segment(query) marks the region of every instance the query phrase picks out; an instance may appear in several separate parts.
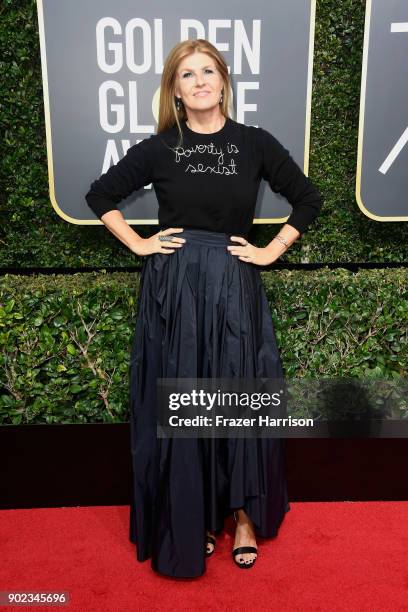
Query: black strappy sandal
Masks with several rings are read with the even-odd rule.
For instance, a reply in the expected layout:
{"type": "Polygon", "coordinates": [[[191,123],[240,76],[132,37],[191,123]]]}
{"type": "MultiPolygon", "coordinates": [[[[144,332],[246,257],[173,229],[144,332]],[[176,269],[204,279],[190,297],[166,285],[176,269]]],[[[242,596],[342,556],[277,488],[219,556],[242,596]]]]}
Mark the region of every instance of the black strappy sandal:
{"type": "Polygon", "coordinates": [[[211,556],[214,552],[215,551],[216,539],[215,537],[210,535],[206,534],[206,549],[205,553],[206,557],[207,557],[211,556]],[[208,551],[207,546],[208,544],[212,544],[213,545],[213,549],[210,551],[208,551]]]}
{"type": "MultiPolygon", "coordinates": [[[[236,560],[236,556],[240,554],[247,553],[257,553],[257,548],[253,546],[242,546],[232,550],[232,554],[234,562],[237,566],[243,569],[248,569],[253,567],[257,558],[256,556],[252,561],[248,562],[245,561],[239,562],[236,560]]],[[[236,523],[238,522],[236,516],[235,511],[233,514],[236,523]]]]}

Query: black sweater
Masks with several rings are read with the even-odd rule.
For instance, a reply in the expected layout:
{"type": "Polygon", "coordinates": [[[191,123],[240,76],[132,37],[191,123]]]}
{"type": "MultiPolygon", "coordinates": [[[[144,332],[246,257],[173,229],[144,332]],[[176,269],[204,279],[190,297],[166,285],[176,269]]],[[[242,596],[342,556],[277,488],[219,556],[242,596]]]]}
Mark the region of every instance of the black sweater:
{"type": "Polygon", "coordinates": [[[292,211],[286,222],[303,233],[319,213],[323,201],[321,195],[295,162],[286,148],[266,129],[243,125],[229,118],[220,130],[210,134],[194,132],[183,122],[183,145],[177,148],[179,134],[176,126],[145,139],[129,148],[125,156],[92,183],[85,197],[89,206],[99,219],[134,191],[152,183],[159,203],[158,219],[160,230],[169,227],[198,228],[247,236],[253,222],[259,185],[262,178],[268,181],[273,191],[282,194],[292,206],[292,211]]]}

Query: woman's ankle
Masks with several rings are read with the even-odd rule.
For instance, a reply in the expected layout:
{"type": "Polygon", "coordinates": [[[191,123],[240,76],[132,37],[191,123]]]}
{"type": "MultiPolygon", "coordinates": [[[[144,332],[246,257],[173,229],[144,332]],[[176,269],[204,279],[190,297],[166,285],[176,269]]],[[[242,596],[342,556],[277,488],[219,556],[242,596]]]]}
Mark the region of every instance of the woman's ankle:
{"type": "Polygon", "coordinates": [[[244,510],[240,509],[236,511],[235,510],[236,523],[241,527],[245,526],[249,528],[253,531],[255,531],[253,522],[245,512],[244,510]]]}

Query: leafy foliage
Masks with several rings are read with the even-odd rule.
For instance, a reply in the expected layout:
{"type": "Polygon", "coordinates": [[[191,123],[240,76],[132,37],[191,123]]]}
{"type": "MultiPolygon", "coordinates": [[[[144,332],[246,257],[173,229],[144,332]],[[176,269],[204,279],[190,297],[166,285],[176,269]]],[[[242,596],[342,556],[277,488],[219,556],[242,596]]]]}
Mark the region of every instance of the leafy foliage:
{"type": "MultiPolygon", "coordinates": [[[[5,136],[0,142],[0,211],[2,222],[0,229],[0,244],[6,247],[1,250],[0,265],[4,267],[52,267],[111,266],[113,261],[117,266],[135,265],[135,256],[103,226],[84,226],[67,223],[55,213],[49,200],[44,113],[36,0],[4,0],[0,9],[2,20],[0,28],[0,66],[2,78],[2,99],[0,103],[0,130],[5,136]]],[[[404,262],[407,258],[406,224],[399,222],[377,222],[368,218],[360,211],[355,200],[355,179],[365,4],[362,0],[326,1],[318,0],[316,15],[309,176],[320,190],[325,201],[321,214],[304,236],[291,247],[282,260],[290,262],[328,262],[333,261],[404,262]]],[[[261,247],[270,241],[280,226],[255,224],[250,240],[261,247]]],[[[150,235],[157,227],[137,226],[137,232],[144,237],[150,235]]]]}
{"type": "MultiPolygon", "coordinates": [[[[138,307],[139,274],[116,272],[108,275],[101,273],[25,276],[4,275],[0,284],[0,424],[50,423],[122,422],[128,420],[128,381],[130,352],[138,307]]],[[[381,270],[361,270],[354,274],[344,269],[331,270],[326,269],[313,271],[261,271],[262,278],[271,309],[286,376],[291,379],[309,377],[369,377],[391,379],[404,376],[408,362],[408,272],[406,268],[381,270]]]]}

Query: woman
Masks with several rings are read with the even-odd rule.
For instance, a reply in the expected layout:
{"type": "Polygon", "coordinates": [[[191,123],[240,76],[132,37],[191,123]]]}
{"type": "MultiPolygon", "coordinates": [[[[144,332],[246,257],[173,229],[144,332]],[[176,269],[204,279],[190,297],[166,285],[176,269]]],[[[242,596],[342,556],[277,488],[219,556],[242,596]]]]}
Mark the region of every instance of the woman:
{"type": "Polygon", "coordinates": [[[125,156],[92,184],[86,198],[89,206],[117,238],[143,259],[138,312],[130,366],[130,412],[133,479],[129,537],[137,546],[137,560],[151,559],[152,569],[172,577],[195,577],[205,573],[205,557],[211,555],[216,545],[215,534],[223,529],[225,518],[233,513],[236,523],[232,560],[242,569],[252,567],[257,556],[256,537],[274,537],[289,507],[284,470],[283,440],[270,438],[158,438],[155,428],[156,378],[266,377],[284,379],[267,299],[258,268],[277,260],[317,216],[322,202],[320,194],[276,138],[266,130],[237,123],[229,115],[230,81],[225,61],[217,49],[205,39],[183,41],[175,46],[166,59],[161,84],[158,133],[129,148],[125,156]],[[247,238],[253,219],[259,185],[262,177],[291,203],[293,210],[282,230],[263,248],[250,244],[247,238]],[[142,186],[152,183],[159,201],[159,231],[148,238],[141,238],[124,219],[116,204],[142,186]]]}

